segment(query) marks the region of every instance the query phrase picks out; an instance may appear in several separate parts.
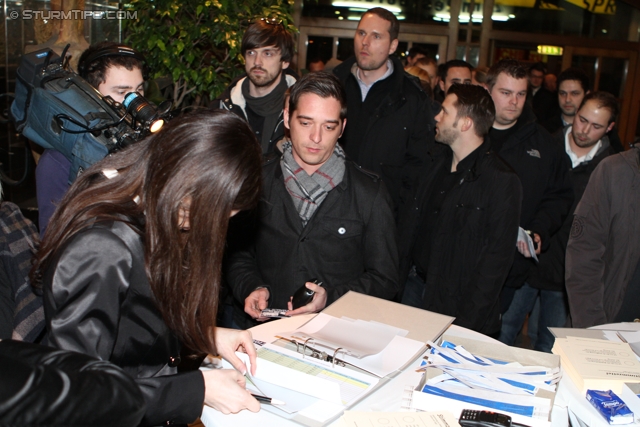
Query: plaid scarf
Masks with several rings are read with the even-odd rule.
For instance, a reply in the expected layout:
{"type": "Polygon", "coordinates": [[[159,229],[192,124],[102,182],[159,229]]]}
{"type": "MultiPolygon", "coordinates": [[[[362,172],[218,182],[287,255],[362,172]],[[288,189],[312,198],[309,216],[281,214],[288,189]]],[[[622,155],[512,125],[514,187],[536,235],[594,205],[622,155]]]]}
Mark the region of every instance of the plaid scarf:
{"type": "Polygon", "coordinates": [[[38,341],[45,329],[45,321],[42,296],[34,293],[28,276],[32,265],[32,257],[36,251],[36,246],[39,241],[39,235],[34,224],[23,216],[18,206],[9,202],[2,202],[0,206],[0,260],[13,286],[13,295],[15,304],[14,313],[14,324],[13,339],[34,342],[38,341]]]}
{"type": "Polygon", "coordinates": [[[285,179],[285,186],[291,196],[296,209],[305,227],[328,193],[342,181],[345,169],[345,155],[343,150],[337,143],[332,155],[315,173],[310,176],[297,163],[293,157],[292,150],[292,143],[288,140],[283,146],[283,155],[281,159],[281,166],[285,179]]]}

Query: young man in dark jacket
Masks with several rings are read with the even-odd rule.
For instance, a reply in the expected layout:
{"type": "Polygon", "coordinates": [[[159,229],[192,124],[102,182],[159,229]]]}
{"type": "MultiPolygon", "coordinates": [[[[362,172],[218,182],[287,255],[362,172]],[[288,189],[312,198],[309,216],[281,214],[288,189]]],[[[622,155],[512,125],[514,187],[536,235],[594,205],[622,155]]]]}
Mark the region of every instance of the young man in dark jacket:
{"type": "Polygon", "coordinates": [[[571,161],[571,175],[574,192],[574,203],[561,228],[551,239],[549,249],[544,253],[540,254],[537,266],[533,267],[525,284],[516,291],[510,309],[502,316],[503,325],[500,340],[509,344],[513,344],[519,331],[521,330],[527,314],[531,311],[538,296],[540,297],[540,310],[537,325],[537,335],[534,345],[534,350],[550,352],[555,339],[547,327],[562,327],[567,323],[568,306],[564,280],[565,272],[565,253],[575,209],[581,198],[591,174],[601,160],[614,153],[606,134],[613,128],[618,111],[617,100],[611,94],[604,92],[595,92],[587,94],[574,117],[573,124],[567,127],[555,137],[556,143],[565,150],[571,161]]]}
{"type": "Polygon", "coordinates": [[[343,150],[337,143],[346,122],[346,96],[338,78],[320,71],[306,75],[292,87],[289,107],[285,111],[285,125],[290,129],[291,141],[284,144],[282,157],[268,159],[263,169],[263,195],[257,211],[258,219],[255,232],[248,236],[233,236],[226,277],[235,298],[234,326],[247,327],[256,323],[251,319],[262,321],[261,311],[267,308],[291,309],[290,299],[303,285],[316,293],[309,304],[287,313],[293,315],[319,311],[349,290],[391,300],[398,291],[398,258],[395,227],[390,197],[383,183],[374,175],[345,159],[343,150]],[[311,283],[314,278],[322,281],[322,286],[311,283]]]}
{"type": "Polygon", "coordinates": [[[398,45],[399,22],[395,16],[384,8],[372,8],[363,15],[358,25],[354,40],[355,57],[348,59],[333,70],[341,81],[347,93],[349,120],[341,141],[347,155],[351,160],[379,175],[388,188],[396,206],[400,203],[400,192],[410,187],[420,173],[427,158],[428,145],[433,144],[434,117],[437,112],[432,109],[432,101],[421,88],[418,80],[405,73],[401,61],[393,55],[398,45]]]}
{"type": "Polygon", "coordinates": [[[517,175],[491,150],[486,136],[493,122],[495,109],[491,98],[485,89],[479,86],[454,84],[450,89],[443,103],[441,112],[436,116],[436,140],[447,146],[443,153],[435,157],[427,167],[412,201],[401,213],[401,280],[407,280],[403,299],[404,303],[455,317],[454,323],[488,335],[496,335],[500,329],[500,304],[499,295],[512,263],[520,216],[521,188],[517,175]]]}
{"type": "Polygon", "coordinates": [[[284,100],[287,89],[296,82],[296,77],[286,73],[294,54],[294,41],[292,36],[282,24],[271,19],[263,18],[250,25],[243,37],[241,48],[245,61],[246,76],[234,81],[220,97],[212,103],[210,107],[230,110],[247,121],[261,144],[264,155],[273,151],[277,142],[285,135],[283,114],[284,100]]]}
{"type": "MultiPolygon", "coordinates": [[[[520,226],[532,233],[537,255],[549,248],[551,236],[559,230],[573,202],[573,191],[570,180],[569,171],[570,167],[568,158],[561,148],[554,144],[551,135],[538,124],[532,111],[525,103],[527,92],[527,69],[516,60],[502,60],[490,68],[487,79],[487,86],[496,107],[496,117],[492,128],[489,133],[492,149],[517,173],[522,185],[522,201],[520,226]]],[[[530,270],[535,264],[530,254],[520,252],[515,255],[514,262],[504,287],[501,298],[504,312],[508,309],[516,289],[520,288],[525,282],[530,270]]]]}

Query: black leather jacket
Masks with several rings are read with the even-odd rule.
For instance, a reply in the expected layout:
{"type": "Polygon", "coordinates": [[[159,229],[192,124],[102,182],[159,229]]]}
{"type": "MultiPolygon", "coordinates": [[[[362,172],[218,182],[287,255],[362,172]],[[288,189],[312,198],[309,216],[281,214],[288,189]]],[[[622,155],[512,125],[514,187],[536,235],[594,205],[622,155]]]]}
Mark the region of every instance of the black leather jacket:
{"type": "Polygon", "coordinates": [[[76,351],[114,363],[135,379],[144,395],[148,407],[141,425],[155,425],[169,423],[191,423],[201,415],[204,399],[204,379],[199,371],[177,374],[177,363],[179,359],[180,343],[164,322],[161,314],[156,307],[145,270],[143,241],[140,235],[122,221],[97,224],[79,233],[61,250],[45,273],[43,282],[45,313],[48,333],[43,343],[56,348],[76,351]]]}
{"type": "Polygon", "coordinates": [[[95,359],[78,353],[56,350],[43,346],[17,341],[4,340],[0,342],[0,425],[7,426],[61,425],[68,426],[109,426],[132,427],[138,425],[145,412],[145,405],[143,396],[133,379],[113,364],[95,359]]]}

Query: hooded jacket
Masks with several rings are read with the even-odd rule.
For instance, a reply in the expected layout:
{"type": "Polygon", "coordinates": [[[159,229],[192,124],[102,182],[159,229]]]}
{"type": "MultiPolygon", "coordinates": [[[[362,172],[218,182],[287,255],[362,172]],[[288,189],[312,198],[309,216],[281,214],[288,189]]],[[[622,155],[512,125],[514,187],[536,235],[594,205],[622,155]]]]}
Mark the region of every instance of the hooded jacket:
{"type": "MultiPolygon", "coordinates": [[[[246,100],[242,92],[242,85],[247,76],[244,76],[232,82],[222,95],[218,99],[211,103],[210,108],[216,108],[225,109],[234,113],[245,120],[250,123],[246,109],[247,105],[246,100]]],[[[271,131],[271,135],[268,149],[264,154],[272,152],[275,148],[277,142],[284,137],[285,133],[283,110],[279,117],[275,128],[271,131]]],[[[288,88],[294,85],[297,79],[293,75],[283,72],[288,88]]]]}
{"type": "Polygon", "coordinates": [[[565,278],[573,326],[583,328],[612,322],[622,306],[628,285],[640,258],[640,150],[634,147],[628,151],[614,155],[602,160],[591,176],[582,198],[576,208],[566,253],[566,269],[565,278]]]}

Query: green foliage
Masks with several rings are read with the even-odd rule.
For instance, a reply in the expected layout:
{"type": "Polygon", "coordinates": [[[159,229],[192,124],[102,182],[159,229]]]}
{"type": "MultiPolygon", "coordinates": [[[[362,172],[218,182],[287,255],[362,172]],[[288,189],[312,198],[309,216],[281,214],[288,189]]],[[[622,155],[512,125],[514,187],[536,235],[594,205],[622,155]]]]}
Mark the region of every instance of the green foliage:
{"type": "Polygon", "coordinates": [[[127,43],[144,53],[152,78],[171,76],[173,83],[173,96],[174,108],[183,103],[198,104],[207,99],[215,99],[235,77],[244,71],[244,61],[240,51],[241,40],[245,30],[252,21],[263,17],[279,19],[291,32],[296,32],[292,17],[293,0],[131,0],[124,7],[137,11],[138,20],[128,21],[125,30],[127,43]]]}

